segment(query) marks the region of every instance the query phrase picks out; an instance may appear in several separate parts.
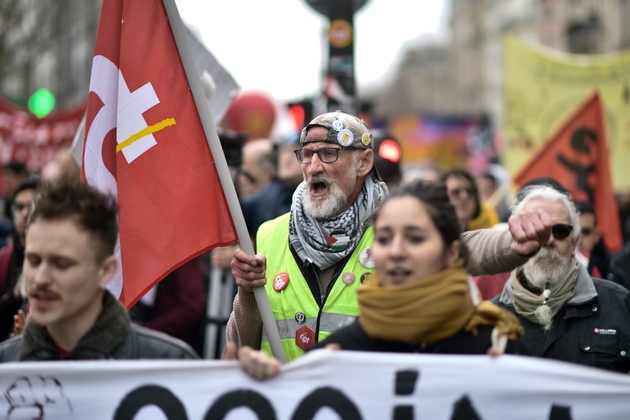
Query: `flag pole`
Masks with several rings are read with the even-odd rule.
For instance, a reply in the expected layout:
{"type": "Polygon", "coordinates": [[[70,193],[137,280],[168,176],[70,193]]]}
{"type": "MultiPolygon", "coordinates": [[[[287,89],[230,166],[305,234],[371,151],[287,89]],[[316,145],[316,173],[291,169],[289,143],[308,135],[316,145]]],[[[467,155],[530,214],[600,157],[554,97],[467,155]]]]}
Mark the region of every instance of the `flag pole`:
{"type": "MultiPolygon", "coordinates": [[[[256,254],[248,232],[225,157],[216,130],[190,49],[183,24],[174,0],[163,0],[173,35],[188,81],[191,91],[216,167],[217,171],[233,221],[241,248],[249,255],[256,254]]],[[[263,327],[268,338],[274,357],[285,363],[286,357],[268,298],[264,287],[256,287],[253,291],[263,323],[263,327]]]]}

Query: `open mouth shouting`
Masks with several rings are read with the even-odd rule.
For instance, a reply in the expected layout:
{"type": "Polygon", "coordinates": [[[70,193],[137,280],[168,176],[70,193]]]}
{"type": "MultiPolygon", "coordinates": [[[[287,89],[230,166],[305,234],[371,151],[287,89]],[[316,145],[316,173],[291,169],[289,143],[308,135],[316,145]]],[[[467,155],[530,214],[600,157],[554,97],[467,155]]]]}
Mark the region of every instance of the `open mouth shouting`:
{"type": "Polygon", "coordinates": [[[312,198],[316,199],[325,196],[329,188],[330,181],[323,176],[317,175],[310,178],[308,182],[309,191],[312,198]]]}

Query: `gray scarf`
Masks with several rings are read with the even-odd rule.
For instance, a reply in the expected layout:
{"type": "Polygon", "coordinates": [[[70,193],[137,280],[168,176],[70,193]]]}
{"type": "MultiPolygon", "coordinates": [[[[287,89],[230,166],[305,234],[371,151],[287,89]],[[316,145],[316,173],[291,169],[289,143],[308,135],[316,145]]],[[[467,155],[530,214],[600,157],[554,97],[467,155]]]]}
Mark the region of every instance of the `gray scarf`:
{"type": "Polygon", "coordinates": [[[309,261],[315,264],[320,270],[324,270],[332,266],[353,252],[364,232],[373,222],[373,216],[388,192],[386,184],[379,181],[374,173],[370,173],[365,179],[362,189],[354,203],[345,211],[330,219],[315,219],[303,209],[302,196],[306,189],[306,182],[301,183],[294,194],[289,227],[290,242],[302,261],[309,261]]]}
{"type": "Polygon", "coordinates": [[[526,289],[519,280],[520,269],[512,271],[509,281],[509,285],[513,298],[516,312],[533,323],[540,325],[540,321],[536,315],[536,310],[542,306],[549,306],[551,318],[553,318],[560,310],[574,295],[579,271],[579,262],[573,257],[569,263],[571,267],[563,279],[551,287],[549,296],[546,303],[543,294],[537,295],[526,289]]]}

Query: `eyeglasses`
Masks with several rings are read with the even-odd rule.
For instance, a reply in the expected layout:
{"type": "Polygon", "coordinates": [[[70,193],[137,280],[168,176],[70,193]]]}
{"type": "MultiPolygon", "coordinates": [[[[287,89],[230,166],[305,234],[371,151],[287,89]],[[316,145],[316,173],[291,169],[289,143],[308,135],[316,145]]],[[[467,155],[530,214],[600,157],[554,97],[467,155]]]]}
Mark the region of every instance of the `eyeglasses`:
{"type": "Polygon", "coordinates": [[[338,148],[329,148],[322,148],[317,150],[307,149],[303,149],[293,150],[300,164],[308,164],[312,162],[313,155],[317,155],[319,159],[322,163],[333,163],[337,161],[339,155],[339,151],[358,150],[358,149],[354,147],[338,148]]]}
{"type": "Polygon", "coordinates": [[[30,213],[33,209],[35,205],[36,204],[32,201],[31,201],[27,203],[13,203],[12,207],[13,211],[19,213],[23,211],[24,209],[28,209],[30,213]]]}
{"type": "Polygon", "coordinates": [[[466,193],[468,197],[473,197],[475,194],[475,190],[472,188],[454,188],[450,190],[448,190],[448,195],[454,198],[455,198],[459,197],[462,193],[466,193]]]}
{"type": "Polygon", "coordinates": [[[573,226],[568,224],[556,224],[552,226],[552,233],[553,237],[557,240],[563,240],[567,238],[571,232],[573,228],[573,226]]]}

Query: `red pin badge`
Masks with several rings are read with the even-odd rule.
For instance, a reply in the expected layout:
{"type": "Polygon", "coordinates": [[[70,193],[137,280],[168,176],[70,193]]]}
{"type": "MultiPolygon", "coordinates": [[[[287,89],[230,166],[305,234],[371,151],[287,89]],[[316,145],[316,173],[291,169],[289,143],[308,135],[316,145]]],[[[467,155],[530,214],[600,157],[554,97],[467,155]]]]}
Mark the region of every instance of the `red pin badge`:
{"type": "Polygon", "coordinates": [[[289,274],[286,272],[280,272],[275,278],[273,283],[273,287],[276,292],[279,292],[286,288],[289,282],[289,274]]]}
{"type": "Polygon", "coordinates": [[[303,326],[296,330],[296,345],[305,351],[315,343],[315,332],[312,328],[307,325],[303,325],[303,326]]]}

